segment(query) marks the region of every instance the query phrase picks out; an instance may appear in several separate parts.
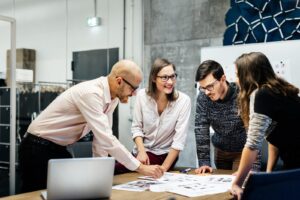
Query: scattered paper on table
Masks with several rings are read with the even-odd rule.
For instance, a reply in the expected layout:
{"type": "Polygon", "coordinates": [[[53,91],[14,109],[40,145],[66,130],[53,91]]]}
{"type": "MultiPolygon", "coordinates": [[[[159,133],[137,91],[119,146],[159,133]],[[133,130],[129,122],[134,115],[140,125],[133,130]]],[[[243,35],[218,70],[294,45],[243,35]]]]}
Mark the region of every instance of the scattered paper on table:
{"type": "Polygon", "coordinates": [[[204,195],[220,193],[228,191],[230,189],[234,176],[230,175],[218,175],[202,176],[182,174],[174,173],[170,173],[166,172],[161,178],[157,179],[147,176],[137,177],[142,180],[134,181],[119,185],[113,187],[113,189],[125,190],[130,191],[142,191],[149,190],[153,192],[170,192],[178,194],[185,196],[192,197],[200,196],[204,195]]]}
{"type": "Polygon", "coordinates": [[[138,181],[133,181],[126,183],[118,185],[112,187],[112,189],[122,190],[133,191],[144,191],[149,190],[150,186],[152,185],[161,184],[161,183],[157,181],[145,180],[136,180],[138,181]]]}

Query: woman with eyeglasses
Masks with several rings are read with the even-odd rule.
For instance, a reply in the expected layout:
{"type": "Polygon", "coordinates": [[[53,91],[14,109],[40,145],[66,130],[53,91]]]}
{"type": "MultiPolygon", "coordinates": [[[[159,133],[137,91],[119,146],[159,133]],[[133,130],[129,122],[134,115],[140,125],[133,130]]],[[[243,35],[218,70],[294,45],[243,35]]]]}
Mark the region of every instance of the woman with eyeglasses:
{"type": "MultiPolygon", "coordinates": [[[[237,170],[239,165],[242,150],[246,141],[246,132],[242,120],[238,114],[237,98],[239,91],[239,89],[235,82],[227,82],[222,66],[217,62],[213,60],[207,60],[202,62],[197,69],[195,80],[199,86],[199,93],[197,98],[195,120],[195,135],[199,168],[194,171],[197,173],[213,172],[213,166],[211,166],[210,147],[210,142],[212,142],[214,149],[214,163],[217,169],[237,170]],[[210,135],[210,127],[212,128],[213,132],[212,138],[210,135]]],[[[260,157],[257,157],[258,162],[253,165],[253,170],[256,171],[260,170],[260,157]]]]}
{"type": "MultiPolygon", "coordinates": [[[[150,71],[148,87],[137,92],[131,131],[133,139],[135,143],[133,153],[140,162],[146,165],[154,164],[161,165],[164,171],[167,171],[175,165],[180,151],[183,150],[188,130],[191,107],[191,100],[187,95],[175,89],[177,75],[175,65],[171,63],[167,60],[158,58],[154,62],[150,71]]],[[[128,172],[120,163],[116,163],[115,173],[118,174],[128,172]]]]}
{"type": "Polygon", "coordinates": [[[299,128],[300,116],[300,106],[299,89],[276,75],[267,57],[263,54],[259,52],[254,52],[243,54],[235,60],[237,78],[240,88],[240,93],[238,98],[240,113],[245,125],[248,129],[247,136],[247,140],[243,150],[241,160],[236,178],[233,183],[231,191],[239,200],[243,191],[241,187],[260,148],[265,137],[269,144],[267,172],[271,172],[276,163],[279,155],[282,160],[284,169],[300,168],[300,150],[299,146],[300,142],[299,128]]]}

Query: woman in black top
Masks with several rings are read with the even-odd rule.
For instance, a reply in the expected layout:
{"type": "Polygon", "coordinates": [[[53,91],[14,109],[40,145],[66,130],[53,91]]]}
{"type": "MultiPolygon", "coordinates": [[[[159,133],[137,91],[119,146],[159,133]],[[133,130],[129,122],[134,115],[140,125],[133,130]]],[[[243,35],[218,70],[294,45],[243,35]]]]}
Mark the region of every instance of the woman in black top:
{"type": "Polygon", "coordinates": [[[265,136],[269,144],[269,150],[267,171],[271,171],[280,156],[283,161],[285,169],[300,168],[300,148],[298,147],[300,143],[300,135],[297,131],[300,120],[300,99],[298,95],[299,89],[289,83],[276,75],[267,57],[263,54],[259,52],[251,52],[253,53],[243,54],[235,60],[237,76],[240,88],[240,92],[238,98],[240,113],[246,128],[248,128],[247,139],[242,155],[237,175],[231,189],[232,193],[240,199],[242,192],[241,187],[257,155],[257,151],[261,146],[265,136]]]}

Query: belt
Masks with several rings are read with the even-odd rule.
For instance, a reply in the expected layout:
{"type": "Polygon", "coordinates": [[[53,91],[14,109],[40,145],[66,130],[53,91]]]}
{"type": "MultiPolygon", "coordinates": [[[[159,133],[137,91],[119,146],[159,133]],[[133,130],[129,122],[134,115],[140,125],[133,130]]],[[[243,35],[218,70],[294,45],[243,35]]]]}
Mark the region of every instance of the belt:
{"type": "Polygon", "coordinates": [[[28,132],[26,132],[24,136],[24,140],[30,141],[30,142],[41,145],[46,146],[53,148],[60,149],[66,149],[66,147],[64,146],[59,145],[46,139],[39,137],[28,132]]]}

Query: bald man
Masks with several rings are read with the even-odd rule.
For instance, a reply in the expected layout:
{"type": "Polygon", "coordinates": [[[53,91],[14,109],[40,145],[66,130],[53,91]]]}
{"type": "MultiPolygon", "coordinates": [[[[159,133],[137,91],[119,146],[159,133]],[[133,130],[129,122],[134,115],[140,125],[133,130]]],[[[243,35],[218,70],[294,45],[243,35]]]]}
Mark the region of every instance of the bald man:
{"type": "Polygon", "coordinates": [[[149,175],[158,178],[163,175],[163,169],[157,165],[143,165],[122,145],[112,133],[112,115],[114,110],[119,102],[126,103],[129,97],[134,95],[142,79],[142,73],[138,65],[129,60],[121,60],[114,65],[110,73],[107,77],[102,77],[75,85],[67,90],[55,99],[29,126],[26,134],[20,145],[19,154],[19,160],[22,183],[22,192],[27,192],[46,188],[47,176],[47,167],[49,159],[60,158],[71,158],[70,154],[65,147],[76,142],[92,130],[94,135],[92,145],[93,156],[106,156],[109,154],[129,169],[140,173],[144,175],[149,175]]]}

